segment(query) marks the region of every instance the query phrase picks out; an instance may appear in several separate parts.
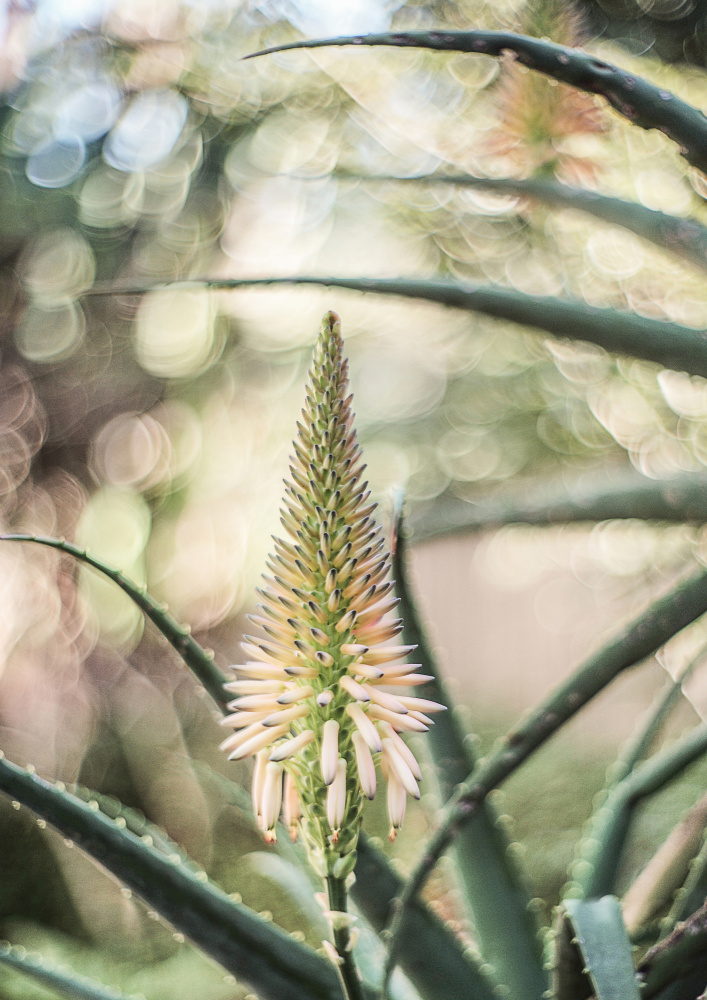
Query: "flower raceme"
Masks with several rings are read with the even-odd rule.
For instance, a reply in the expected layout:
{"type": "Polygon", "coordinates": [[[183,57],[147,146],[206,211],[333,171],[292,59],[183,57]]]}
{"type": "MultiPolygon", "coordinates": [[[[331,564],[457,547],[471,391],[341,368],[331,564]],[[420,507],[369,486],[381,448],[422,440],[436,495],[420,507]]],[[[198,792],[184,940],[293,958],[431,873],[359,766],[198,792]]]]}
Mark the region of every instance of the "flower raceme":
{"type": "Polygon", "coordinates": [[[266,637],[246,636],[242,646],[248,661],[233,668],[239,676],[225,687],[236,696],[223,723],[236,731],[221,744],[232,760],[255,756],[252,792],[255,812],[268,840],[275,840],[275,825],[281,813],[294,838],[300,829],[319,874],[345,876],[353,869],[363,801],[376,795],[376,762],[385,776],[392,839],[403,821],[407,794],[419,799],[420,766],[400,734],[426,731],[432,722],[427,713],[444,709],[440,704],[408,695],[405,690],[431,679],[415,666],[400,661],[416,647],[390,644],[402,631],[402,622],[389,616],[397,604],[389,578],[390,561],[380,529],[375,523],[355,432],[338,316],[327,313],[315,350],[302,417],[294,447],[281,522],[288,537],[277,540],[260,593],[259,614],[250,618],[266,637]]]}

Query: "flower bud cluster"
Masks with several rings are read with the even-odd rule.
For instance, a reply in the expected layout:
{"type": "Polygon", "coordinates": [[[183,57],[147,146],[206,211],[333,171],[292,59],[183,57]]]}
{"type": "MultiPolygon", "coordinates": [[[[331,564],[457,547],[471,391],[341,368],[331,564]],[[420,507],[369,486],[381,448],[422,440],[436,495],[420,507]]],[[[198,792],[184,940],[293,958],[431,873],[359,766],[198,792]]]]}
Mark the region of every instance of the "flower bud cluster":
{"type": "Polygon", "coordinates": [[[402,621],[390,617],[397,603],[389,577],[390,561],[380,529],[375,522],[355,431],[338,317],[331,312],[325,316],[314,357],[286,489],[281,521],[287,537],[277,539],[260,594],[259,614],[250,618],[264,637],[247,636],[242,645],[247,661],[233,668],[239,678],[225,685],[236,697],[229,706],[233,713],[222,721],[235,730],[221,745],[233,760],[255,756],[252,791],[255,813],[267,839],[272,840],[281,813],[294,838],[301,831],[319,874],[345,877],[353,868],[363,800],[375,797],[377,763],[386,779],[391,838],[402,824],[408,795],[419,798],[420,767],[401,734],[426,731],[432,723],[429,715],[445,706],[407,694],[405,690],[431,679],[401,660],[416,647],[391,644],[402,631],[402,621]]]}

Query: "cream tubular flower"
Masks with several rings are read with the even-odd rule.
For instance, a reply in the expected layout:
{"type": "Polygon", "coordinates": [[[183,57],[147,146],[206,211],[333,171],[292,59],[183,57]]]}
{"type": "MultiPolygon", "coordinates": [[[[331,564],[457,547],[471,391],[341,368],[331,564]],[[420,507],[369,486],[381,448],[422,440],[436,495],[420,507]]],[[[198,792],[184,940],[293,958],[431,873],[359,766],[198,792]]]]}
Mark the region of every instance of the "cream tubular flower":
{"type": "Polygon", "coordinates": [[[387,779],[391,837],[402,823],[407,795],[419,797],[420,768],[400,733],[426,731],[432,721],[427,714],[445,707],[405,692],[429,679],[403,660],[415,647],[391,644],[402,631],[402,621],[390,617],[397,603],[389,577],[390,559],[375,521],[355,431],[338,318],[328,313],[314,352],[302,417],[297,429],[281,520],[285,535],[275,540],[256,615],[249,618],[261,635],[246,636],[242,645],[247,661],[233,668],[237,677],[225,687],[235,695],[224,723],[235,731],[221,746],[234,759],[256,756],[252,798],[261,828],[272,841],[281,807],[292,834],[302,832],[314,866],[322,876],[344,879],[353,869],[363,801],[376,793],[376,764],[381,764],[387,779]]]}

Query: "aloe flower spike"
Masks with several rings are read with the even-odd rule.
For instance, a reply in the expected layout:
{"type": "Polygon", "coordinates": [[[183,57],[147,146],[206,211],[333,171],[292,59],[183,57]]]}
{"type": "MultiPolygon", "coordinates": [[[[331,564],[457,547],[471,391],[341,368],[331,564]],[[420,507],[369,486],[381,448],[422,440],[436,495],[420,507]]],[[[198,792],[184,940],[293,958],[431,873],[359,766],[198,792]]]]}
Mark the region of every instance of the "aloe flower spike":
{"type": "Polygon", "coordinates": [[[273,841],[280,810],[292,836],[302,835],[313,867],[326,880],[332,917],[333,949],[348,998],[359,1000],[362,990],[351,958],[348,922],[340,917],[346,906],[345,881],[354,868],[363,804],[376,794],[376,764],[387,779],[391,839],[403,821],[407,795],[419,798],[420,768],[400,733],[426,731],[432,720],[421,713],[442,710],[444,705],[396,693],[420,683],[419,665],[402,662],[415,646],[385,645],[401,633],[402,621],[389,617],[398,603],[391,595],[390,563],[363,477],[365,467],[353,424],[352,403],[338,317],[328,312],[317,341],[296,440],[280,519],[287,537],[274,539],[274,552],[258,594],[263,602],[250,620],[263,636],[246,636],[242,646],[248,662],[233,667],[237,679],[226,686],[238,697],[228,704],[233,714],[223,721],[237,731],[222,744],[233,760],[257,756],[252,790],[255,811],[266,839],[273,841]]]}

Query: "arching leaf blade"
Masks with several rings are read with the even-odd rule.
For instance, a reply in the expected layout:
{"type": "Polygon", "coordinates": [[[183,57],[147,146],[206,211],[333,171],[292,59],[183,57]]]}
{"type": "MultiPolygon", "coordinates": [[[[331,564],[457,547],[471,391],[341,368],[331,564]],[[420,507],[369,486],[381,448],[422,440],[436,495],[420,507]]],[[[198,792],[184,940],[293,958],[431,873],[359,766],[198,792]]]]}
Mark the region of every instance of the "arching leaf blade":
{"type": "Polygon", "coordinates": [[[60,994],[78,1000],[139,1000],[126,994],[114,987],[107,987],[95,980],[78,974],[47,960],[35,952],[29,953],[22,946],[14,946],[6,942],[0,942],[0,964],[12,969],[55,991],[60,994]]]}
{"type": "Polygon", "coordinates": [[[200,681],[216,703],[223,709],[230,697],[222,688],[226,678],[216,666],[211,655],[192,638],[189,628],[180,624],[153,597],[122,573],[78,546],[63,539],[47,536],[20,534],[0,534],[0,541],[29,542],[53,548],[70,555],[106,576],[122,589],[157,627],[200,681]]]}
{"type": "Polygon", "coordinates": [[[669,321],[645,318],[632,313],[592,306],[586,303],[543,296],[535,296],[499,287],[430,279],[393,279],[304,276],[244,279],[206,279],[169,285],[98,285],[87,292],[86,296],[107,295],[139,295],[167,288],[204,288],[225,290],[246,287],[285,285],[312,285],[428,301],[514,323],[566,339],[590,342],[610,352],[650,361],[671,369],[707,377],[707,331],[691,329],[669,321]]]}
{"type": "Polygon", "coordinates": [[[684,474],[665,480],[648,479],[634,472],[615,473],[611,485],[600,479],[582,480],[572,487],[554,480],[534,487],[528,484],[523,492],[507,491],[491,499],[471,503],[451,494],[442,494],[433,504],[412,512],[408,523],[415,543],[449,535],[473,533],[502,527],[509,524],[548,525],[595,522],[608,520],[637,519],[683,524],[707,524],[707,475],[700,473],[684,474]]]}
{"type": "MultiPolygon", "coordinates": [[[[535,919],[524,877],[514,860],[510,840],[492,804],[486,801],[474,820],[460,833],[455,845],[455,860],[465,899],[473,918],[477,943],[483,957],[494,969],[498,980],[508,988],[512,996],[541,999],[549,985],[543,966],[543,956],[539,938],[540,928],[535,919]]],[[[406,567],[406,542],[402,521],[398,516],[396,525],[393,567],[397,595],[400,599],[399,612],[404,622],[404,643],[418,646],[415,653],[423,672],[433,679],[415,690],[420,696],[446,704],[449,710],[439,714],[425,739],[425,745],[434,765],[441,804],[450,798],[457,784],[464,781],[475,765],[474,756],[460,728],[453,702],[442,679],[414,598],[406,567]]]]}
{"type": "Polygon", "coordinates": [[[334,176],[370,182],[386,182],[400,184],[434,184],[473,188],[503,195],[519,197],[554,207],[578,211],[631,232],[660,248],[703,269],[707,269],[707,227],[695,220],[678,218],[635,202],[551,180],[532,178],[527,179],[478,177],[473,175],[442,174],[408,177],[364,174],[338,169],[334,176]]]}
{"type": "Polygon", "coordinates": [[[0,790],[27,807],[80,847],[232,974],[249,983],[266,999],[279,1000],[285,995],[304,1000],[341,1000],[341,989],[336,972],[330,963],[233,900],[181,862],[180,857],[169,858],[95,808],[62,789],[27,772],[4,759],[0,759],[0,790]]]}
{"type": "Polygon", "coordinates": [[[480,29],[463,31],[443,30],[395,32],[306,40],[279,45],[247,55],[246,60],[286,50],[307,49],[335,46],[354,46],[418,48],[447,52],[460,52],[498,57],[510,52],[524,66],[581,90],[601,96],[623,117],[640,128],[660,130],[679,146],[680,151],[687,161],[701,170],[707,170],[707,121],[699,110],[683,101],[674,94],[632,73],[610,64],[580,49],[566,47],[547,40],[506,31],[480,29]]]}

